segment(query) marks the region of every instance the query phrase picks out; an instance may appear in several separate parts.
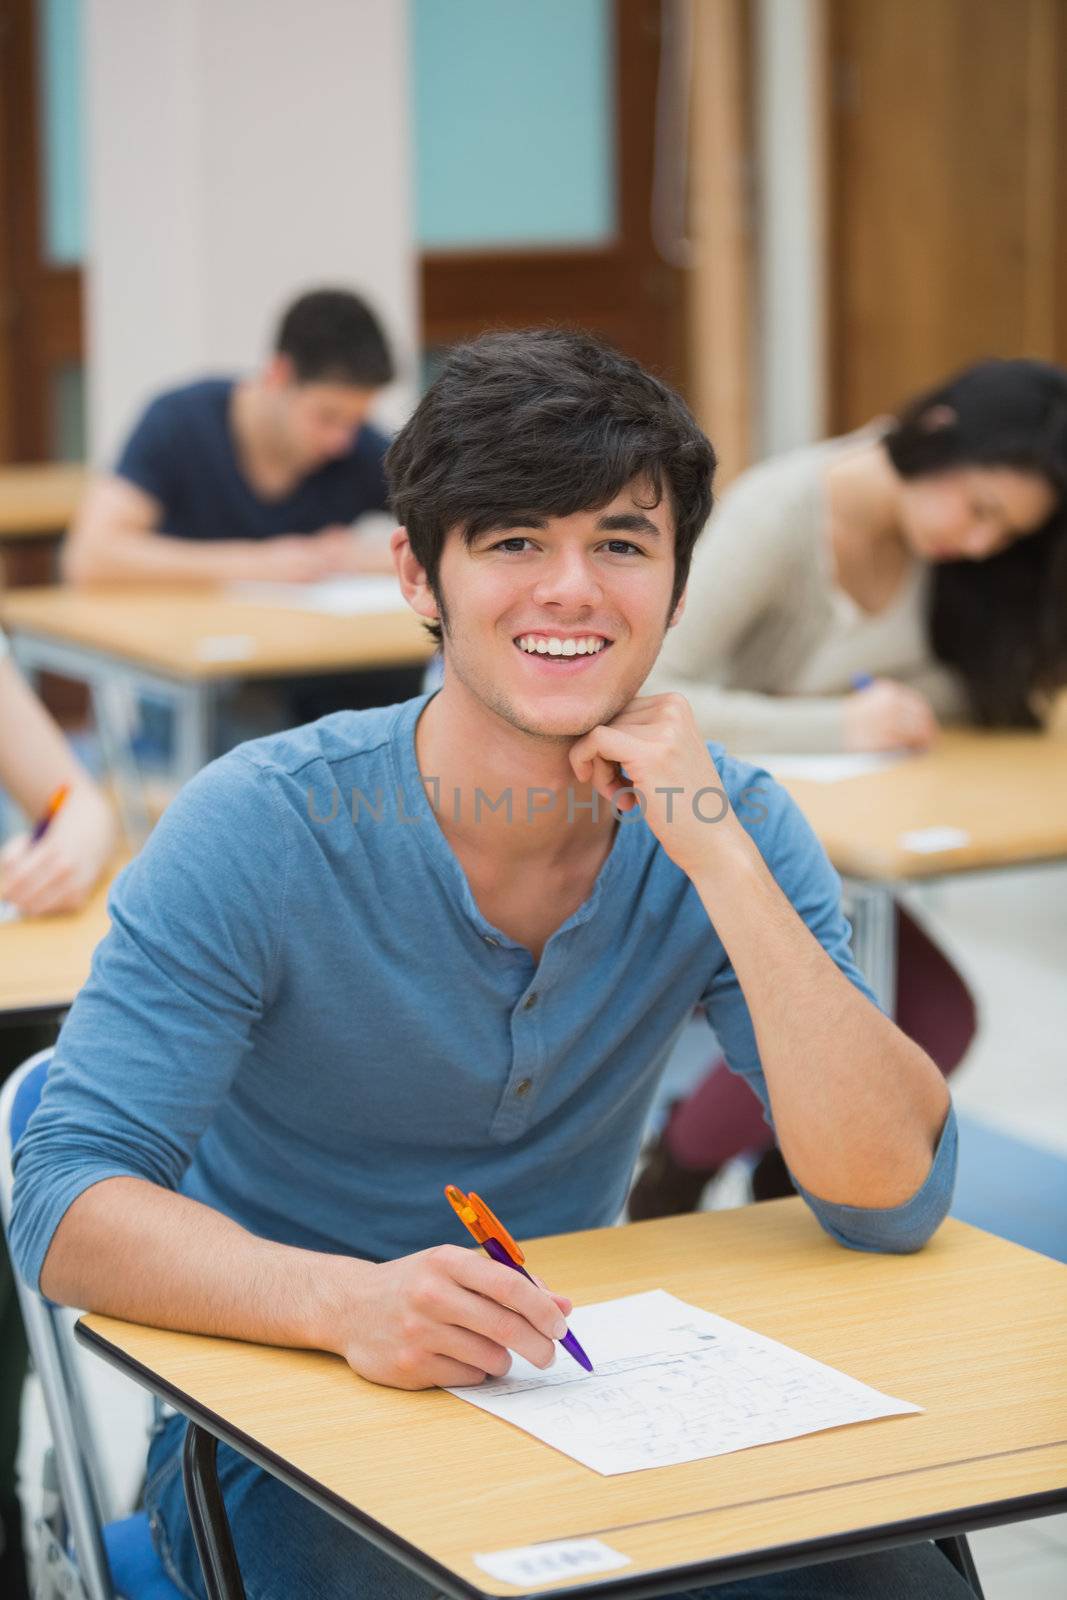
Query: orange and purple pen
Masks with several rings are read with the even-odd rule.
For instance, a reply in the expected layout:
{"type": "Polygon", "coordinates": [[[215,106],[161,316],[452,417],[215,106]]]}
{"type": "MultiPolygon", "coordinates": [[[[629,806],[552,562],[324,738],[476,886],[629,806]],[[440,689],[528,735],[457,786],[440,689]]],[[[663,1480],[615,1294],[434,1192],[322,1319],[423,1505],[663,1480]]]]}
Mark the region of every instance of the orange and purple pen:
{"type": "Polygon", "coordinates": [[[56,789],[50,797],[43,813],[33,829],[30,842],[35,845],[41,839],[69,796],[70,790],[70,784],[63,784],[56,789]]]}
{"type": "MultiPolygon", "coordinates": [[[[445,1190],[445,1195],[456,1214],[477,1242],[492,1259],[519,1272],[531,1281],[535,1281],[524,1265],[525,1257],[521,1249],[489,1207],[473,1191],[468,1194],[449,1184],[445,1190]]],[[[568,1330],[559,1341],[572,1357],[587,1371],[593,1372],[592,1363],[573,1334],[568,1330]]]]}

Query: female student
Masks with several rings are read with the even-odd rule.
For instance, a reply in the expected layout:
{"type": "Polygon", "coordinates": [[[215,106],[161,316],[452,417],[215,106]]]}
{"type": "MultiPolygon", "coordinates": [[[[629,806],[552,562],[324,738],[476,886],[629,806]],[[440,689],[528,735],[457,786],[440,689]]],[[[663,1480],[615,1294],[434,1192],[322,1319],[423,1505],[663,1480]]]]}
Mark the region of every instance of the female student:
{"type": "MultiPolygon", "coordinates": [[[[759,465],[741,477],[725,496],[693,558],[685,616],[668,635],[647,692],[679,691],[691,702],[703,734],[737,752],[873,751],[927,748],[945,721],[967,721],[980,726],[1039,727],[1067,676],[1067,371],[1033,360],[988,360],[969,368],[906,405],[900,416],[759,465]]],[[[732,1155],[769,1149],[770,1136],[752,1091],[719,1060],[691,1097],[675,1108],[630,1199],[634,1219],[693,1209],[707,1181],[732,1155]]],[[[974,1005],[960,977],[914,921],[898,907],[897,1021],[950,1073],[974,1036],[974,1005]]],[[[772,1148],[755,1172],[756,1198],[788,1191],[788,1175],[772,1148]]]]}
{"type": "MultiPolygon", "coordinates": [[[[110,807],[73,755],[54,722],[16,670],[4,636],[0,632],[0,788],[30,820],[43,817],[53,795],[66,785],[68,795],[44,834],[34,843],[30,832],[19,833],[0,853],[0,902],[26,916],[77,909],[87,897],[110,858],[115,844],[115,827],[110,807]]],[[[15,1475],[20,1401],[26,1361],[25,1341],[7,1254],[0,1239],[0,1593],[15,1600],[27,1593],[15,1475]]],[[[0,1082],[23,1058],[49,1041],[44,1029],[4,1028],[0,1033],[0,1082]]]]}

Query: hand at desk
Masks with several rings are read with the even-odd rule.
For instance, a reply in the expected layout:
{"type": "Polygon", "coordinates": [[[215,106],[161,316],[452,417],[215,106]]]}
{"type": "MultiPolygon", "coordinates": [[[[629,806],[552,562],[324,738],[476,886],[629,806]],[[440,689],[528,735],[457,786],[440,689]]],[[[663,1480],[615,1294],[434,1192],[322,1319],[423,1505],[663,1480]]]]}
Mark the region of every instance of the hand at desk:
{"type": "Polygon", "coordinates": [[[935,742],[938,731],[937,719],[927,699],[919,691],[889,679],[878,679],[846,698],[844,716],[844,745],[848,751],[873,752],[897,749],[925,749],[935,742]]]}
{"type": "Polygon", "coordinates": [[[346,1287],[343,1258],[338,1258],[339,1283],[334,1283],[333,1311],[342,1328],[323,1344],[343,1355],[355,1372],[376,1383],[411,1390],[437,1386],[478,1384],[488,1375],[501,1376],[509,1369],[511,1349],[543,1369],[555,1359],[554,1339],[561,1337],[572,1303],[470,1249],[444,1245],[379,1265],[346,1287]]]}
{"type": "Polygon", "coordinates": [[[390,549],[371,539],[364,539],[347,527],[338,524],[307,535],[285,535],[266,540],[250,554],[255,570],[248,575],[258,580],[284,582],[316,582],[330,577],[356,575],[366,573],[392,573],[394,569],[390,549]]]}
{"type": "Polygon", "coordinates": [[[250,566],[247,576],[259,580],[275,582],[316,582],[341,572],[344,547],[352,541],[348,529],[329,528],[315,534],[278,536],[250,546],[248,554],[250,566]]]}
{"type": "Polygon", "coordinates": [[[26,916],[75,911],[85,902],[114,850],[116,839],[114,818],[108,805],[94,789],[77,787],[43,838],[34,845],[27,834],[12,839],[0,854],[0,899],[12,903],[26,916]]]}
{"type": "Polygon", "coordinates": [[[327,528],[314,537],[323,542],[323,547],[332,563],[331,575],[356,576],[370,574],[395,575],[395,567],[388,541],[384,541],[374,532],[364,532],[346,527],[327,528]]]}

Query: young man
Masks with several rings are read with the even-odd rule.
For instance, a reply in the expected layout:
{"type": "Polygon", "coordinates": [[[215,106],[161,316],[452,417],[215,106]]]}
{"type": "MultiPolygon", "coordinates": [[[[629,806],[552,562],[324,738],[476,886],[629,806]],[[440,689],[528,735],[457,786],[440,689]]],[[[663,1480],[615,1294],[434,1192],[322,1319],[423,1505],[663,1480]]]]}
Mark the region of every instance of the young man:
{"type": "MultiPolygon", "coordinates": [[[[322,722],[244,747],[201,774],[170,809],[114,896],[114,927],[64,1031],[44,1102],[19,1149],[13,1237],[19,1268],[49,1296],[151,1323],[341,1353],[368,1380],[408,1388],[474,1382],[507,1369],[510,1349],[546,1366],[570,1304],[465,1247],[441,1191],[451,1181],[483,1193],[521,1236],[610,1224],[620,1212],[656,1081],[682,1024],[702,1001],[730,1062],[769,1103],[784,1153],[821,1224],[856,1249],[915,1250],[948,1209],[956,1136],[941,1074],[874,1006],[852,963],[835,874],[785,792],[701,741],[683,699],[638,695],[668,627],[679,614],[692,547],[709,511],[713,452],[678,398],[635,364],[585,337],[558,332],[492,335],[456,351],[389,453],[396,566],[411,607],[444,635],[445,685],[435,697],[322,722]]],[[[249,1595],[428,1597],[430,1590],[254,1467],[225,1451],[222,1478],[249,1595]]],[[[966,1594],[938,1551],[925,1545],[875,1563],[849,1562],[727,1589],[728,1595],[966,1594]]],[[[150,1451],[149,1499],[161,1552],[188,1592],[202,1594],[180,1488],[181,1419],[170,1419],[150,1451]]]]}
{"type": "Polygon", "coordinates": [[[381,387],[394,378],[393,362],[381,328],[368,306],[348,291],[327,289],[304,294],[283,313],[271,358],[259,373],[245,380],[205,379],[160,395],[150,404],[124,447],[113,475],[98,480],[89,492],[69,535],[64,557],[66,577],[76,583],[172,583],[247,579],[309,581],[336,574],[391,568],[387,552],[359,540],[349,526],[365,512],[386,510],[383,460],[388,441],[365,420],[381,387]]]}

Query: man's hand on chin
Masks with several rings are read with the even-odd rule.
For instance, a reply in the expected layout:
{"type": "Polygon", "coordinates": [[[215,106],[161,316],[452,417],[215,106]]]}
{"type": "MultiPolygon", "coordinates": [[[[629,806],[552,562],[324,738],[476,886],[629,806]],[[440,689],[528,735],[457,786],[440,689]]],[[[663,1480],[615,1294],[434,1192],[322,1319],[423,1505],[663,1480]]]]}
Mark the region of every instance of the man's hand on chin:
{"type": "Polygon", "coordinates": [[[623,813],[640,806],[646,822],[674,863],[691,877],[710,865],[715,856],[730,845],[748,849],[749,842],[730,806],[716,768],[695,723],[691,707],[682,695],[668,694],[636,697],[609,724],[596,726],[573,745],[568,756],[575,775],[623,813]]]}

